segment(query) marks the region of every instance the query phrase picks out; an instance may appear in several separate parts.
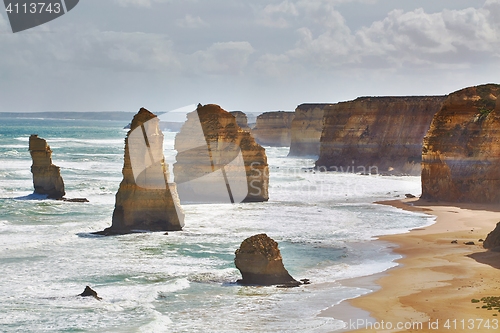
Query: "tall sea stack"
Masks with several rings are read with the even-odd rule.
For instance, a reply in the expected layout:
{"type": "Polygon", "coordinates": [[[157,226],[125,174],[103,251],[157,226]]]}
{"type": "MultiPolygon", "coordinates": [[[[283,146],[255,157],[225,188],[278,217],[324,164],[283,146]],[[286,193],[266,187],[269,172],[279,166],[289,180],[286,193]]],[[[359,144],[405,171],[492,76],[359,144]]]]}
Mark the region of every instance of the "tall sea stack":
{"type": "Polygon", "coordinates": [[[323,128],[324,111],[330,104],[301,104],[296,109],[294,118],[291,125],[291,139],[289,156],[303,156],[318,157],[320,150],[320,140],[323,128]]]}
{"type": "Polygon", "coordinates": [[[44,139],[38,137],[38,135],[34,134],[29,137],[29,148],[32,159],[31,171],[33,175],[34,193],[47,195],[48,198],[55,199],[61,199],[65,194],[64,183],[60,173],[60,168],[52,163],[51,157],[52,153],[50,147],[44,139]]]}
{"type": "Polygon", "coordinates": [[[99,233],[105,235],[122,234],[140,231],[180,231],[184,225],[184,214],[179,202],[175,184],[168,182],[168,166],[165,162],[163,154],[163,135],[159,127],[159,119],[152,113],[142,107],[139,112],[133,118],[130,129],[125,140],[124,166],[122,170],[123,178],[116,196],[116,201],[112,221],[112,226],[99,233]]]}
{"type": "Polygon", "coordinates": [[[328,170],[358,173],[386,173],[420,175],[421,169],[421,159],[422,141],[434,116],[439,110],[446,96],[412,96],[410,97],[360,97],[353,101],[343,102],[326,107],[324,115],[324,127],[321,137],[320,155],[315,167],[328,170]]]}
{"type": "Polygon", "coordinates": [[[187,120],[175,138],[175,148],[178,152],[174,166],[175,181],[177,185],[180,198],[183,203],[192,202],[210,203],[219,202],[224,203],[253,202],[268,201],[268,191],[269,173],[265,149],[256,143],[250,132],[243,130],[237,125],[235,116],[214,104],[203,105],[199,105],[197,110],[187,114],[187,120]]]}
{"type": "Polygon", "coordinates": [[[422,160],[422,199],[458,202],[500,203],[500,103],[496,102],[500,94],[500,85],[494,84],[488,84],[463,89],[449,95],[441,109],[435,116],[423,143],[422,160]]]}

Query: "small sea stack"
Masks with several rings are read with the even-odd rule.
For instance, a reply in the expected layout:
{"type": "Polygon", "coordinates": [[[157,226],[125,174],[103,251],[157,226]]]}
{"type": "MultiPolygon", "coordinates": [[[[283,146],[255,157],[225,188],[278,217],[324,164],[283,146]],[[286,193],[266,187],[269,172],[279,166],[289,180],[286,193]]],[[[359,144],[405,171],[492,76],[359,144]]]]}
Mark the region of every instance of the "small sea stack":
{"type": "Polygon", "coordinates": [[[257,143],[263,145],[281,147],[289,147],[291,142],[291,126],[296,112],[274,111],[276,112],[265,112],[257,117],[255,126],[252,130],[252,133],[257,143]]]}
{"type": "Polygon", "coordinates": [[[483,248],[488,249],[495,251],[500,251],[500,222],[498,222],[495,229],[487,235],[487,236],[483,243],[483,248]]]}
{"type": "Polygon", "coordinates": [[[33,175],[34,193],[38,194],[47,195],[48,198],[53,199],[61,199],[64,197],[65,193],[64,183],[60,173],[60,168],[52,163],[52,151],[46,141],[45,139],[39,138],[37,134],[32,134],[29,139],[29,148],[32,159],[31,171],[33,175]]]}
{"type": "Polygon", "coordinates": [[[86,286],[83,292],[77,296],[84,297],[93,297],[98,300],[102,300],[102,298],[98,296],[97,292],[92,289],[91,287],[87,286],[86,286]]]}
{"type": "Polygon", "coordinates": [[[258,234],[245,239],[235,253],[235,265],[241,273],[243,279],[236,281],[240,284],[245,285],[260,285],[264,286],[275,285],[281,285],[289,287],[297,286],[301,284],[292,277],[285,268],[282,261],[282,257],[277,243],[265,234],[258,234]]]}
{"type": "Polygon", "coordinates": [[[146,231],[180,231],[184,225],[184,214],[177,193],[175,184],[169,182],[168,167],[164,159],[163,150],[163,141],[164,137],[159,127],[159,120],[155,115],[142,107],[132,120],[131,127],[125,140],[125,146],[124,165],[122,170],[123,178],[116,196],[116,201],[112,221],[112,226],[95,234],[106,235],[114,235],[146,231]]]}

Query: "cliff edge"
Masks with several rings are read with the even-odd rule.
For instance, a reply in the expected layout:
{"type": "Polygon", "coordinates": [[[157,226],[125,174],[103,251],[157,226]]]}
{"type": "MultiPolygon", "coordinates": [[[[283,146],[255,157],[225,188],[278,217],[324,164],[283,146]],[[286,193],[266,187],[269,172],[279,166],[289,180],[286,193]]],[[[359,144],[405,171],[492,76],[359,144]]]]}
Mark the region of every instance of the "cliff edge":
{"type": "Polygon", "coordinates": [[[39,138],[37,134],[32,134],[29,139],[29,148],[32,159],[31,171],[33,175],[34,193],[47,195],[48,198],[55,199],[61,199],[64,197],[65,193],[64,183],[60,173],[60,168],[52,163],[52,158],[51,160],[52,152],[45,139],[39,138]]]}
{"type": "Polygon", "coordinates": [[[320,155],[315,167],[325,170],[358,173],[383,173],[420,175],[421,169],[421,157],[422,141],[428,130],[435,113],[439,111],[446,96],[413,96],[411,97],[361,97],[351,101],[338,103],[325,108],[324,119],[324,128],[321,136],[320,155]]]}
{"type": "Polygon", "coordinates": [[[423,141],[422,160],[422,199],[433,200],[463,202],[500,203],[500,103],[496,103],[500,92],[500,85],[494,84],[485,84],[460,90],[449,95],[439,112],[435,116],[428,132],[423,141]]]}

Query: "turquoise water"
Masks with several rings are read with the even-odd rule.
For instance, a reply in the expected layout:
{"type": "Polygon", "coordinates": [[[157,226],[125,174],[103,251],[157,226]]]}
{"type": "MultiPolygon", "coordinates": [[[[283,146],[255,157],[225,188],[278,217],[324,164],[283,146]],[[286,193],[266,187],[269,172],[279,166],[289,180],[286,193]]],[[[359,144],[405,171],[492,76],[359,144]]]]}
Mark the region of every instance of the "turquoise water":
{"type": "MultiPolygon", "coordinates": [[[[7,119],[0,126],[0,263],[3,271],[0,277],[0,332],[220,332],[263,331],[292,332],[296,331],[327,332],[338,326],[335,318],[317,317],[320,311],[341,301],[368,292],[366,289],[341,286],[337,280],[371,274],[393,267],[396,256],[383,244],[371,241],[376,235],[402,232],[431,223],[428,216],[372,204],[374,200],[391,199],[409,192],[419,194],[420,181],[418,177],[395,177],[363,176],[346,173],[314,173],[307,169],[315,164],[313,160],[287,158],[287,148],[266,148],[270,166],[270,202],[227,205],[185,205],[186,225],[182,232],[136,234],[113,237],[97,237],[90,234],[110,226],[115,194],[121,180],[125,131],[123,123],[113,122],[7,119]],[[241,287],[234,283],[240,276],[234,265],[234,252],[245,238],[263,232],[278,241],[286,267],[296,279],[309,278],[313,284],[291,289],[268,287],[241,287]],[[28,150],[28,136],[35,133],[47,140],[53,151],[53,163],[60,166],[68,197],[87,197],[90,202],[86,204],[43,200],[41,196],[32,195],[31,162],[28,150]],[[102,302],[76,297],[88,284],[103,298],[102,302]]],[[[165,155],[170,164],[176,160],[173,148],[174,133],[165,133],[165,155]]]]}

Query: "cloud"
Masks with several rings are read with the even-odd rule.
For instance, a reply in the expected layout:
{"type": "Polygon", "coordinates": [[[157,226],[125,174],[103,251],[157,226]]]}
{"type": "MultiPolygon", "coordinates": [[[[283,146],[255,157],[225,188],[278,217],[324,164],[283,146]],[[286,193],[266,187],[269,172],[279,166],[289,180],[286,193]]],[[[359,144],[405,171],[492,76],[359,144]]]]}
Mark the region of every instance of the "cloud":
{"type": "Polygon", "coordinates": [[[221,74],[237,75],[241,74],[246,67],[248,63],[250,55],[255,51],[249,42],[244,41],[240,42],[219,42],[213,44],[205,50],[200,50],[189,56],[189,62],[196,73],[221,74]]]}
{"type": "Polygon", "coordinates": [[[170,0],[114,0],[114,2],[123,7],[151,7],[152,3],[157,2],[167,2],[170,0]]]}
{"type": "Polygon", "coordinates": [[[287,4],[296,9],[300,17],[300,25],[296,29],[297,38],[294,46],[280,54],[263,54],[256,63],[256,68],[268,71],[275,63],[277,69],[281,68],[284,60],[294,68],[306,67],[323,71],[328,70],[355,68],[386,68],[392,70],[403,67],[428,68],[472,67],[477,61],[496,61],[500,55],[500,25],[498,19],[500,11],[500,1],[487,0],[482,8],[469,8],[458,10],[446,10],[436,13],[427,13],[424,9],[420,8],[411,11],[393,10],[383,19],[354,31],[350,30],[341,14],[334,8],[335,1],[319,0],[300,0],[287,4]]]}
{"type": "Polygon", "coordinates": [[[198,16],[194,17],[189,14],[187,14],[184,18],[176,20],[176,25],[182,28],[194,29],[198,28],[207,27],[210,26],[198,16]]]}

